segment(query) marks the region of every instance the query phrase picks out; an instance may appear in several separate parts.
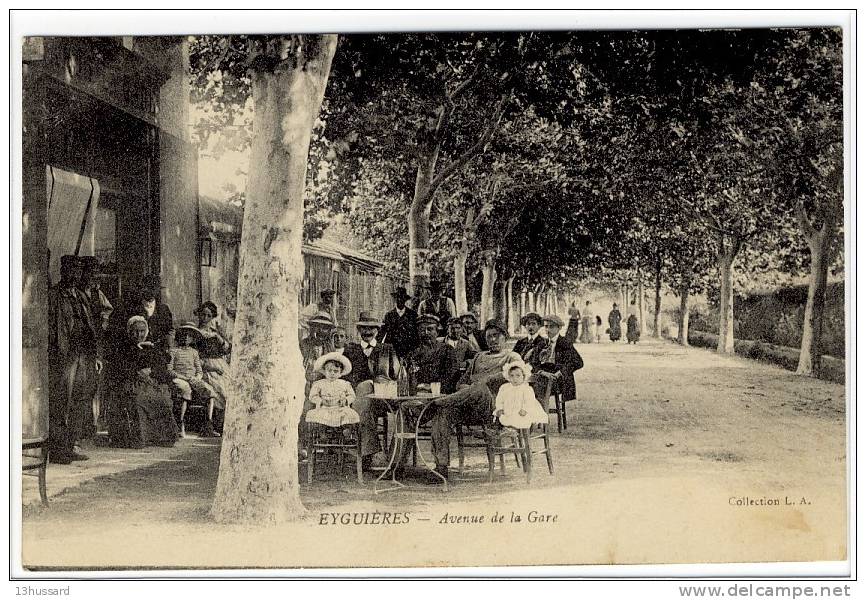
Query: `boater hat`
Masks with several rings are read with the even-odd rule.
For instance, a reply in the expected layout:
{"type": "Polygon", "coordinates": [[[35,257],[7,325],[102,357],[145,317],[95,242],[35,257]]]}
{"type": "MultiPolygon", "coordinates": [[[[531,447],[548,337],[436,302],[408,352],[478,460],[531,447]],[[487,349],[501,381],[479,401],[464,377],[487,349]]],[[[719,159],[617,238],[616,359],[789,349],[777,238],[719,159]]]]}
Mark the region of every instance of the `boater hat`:
{"type": "Polygon", "coordinates": [[[334,327],[334,324],[329,315],[325,313],[320,312],[315,315],[307,321],[307,325],[321,325],[329,327],[334,327]]]}
{"type": "Polygon", "coordinates": [[[341,375],[344,376],[351,372],[352,368],[352,365],[348,358],[341,353],[337,352],[331,352],[323,355],[314,362],[313,368],[315,372],[323,373],[323,367],[328,362],[336,362],[342,365],[343,369],[341,375]]]}
{"type": "Polygon", "coordinates": [[[478,323],[478,319],[474,314],[470,312],[467,312],[460,315],[461,322],[463,321],[462,320],[468,317],[475,321],[477,323],[478,323]]]}
{"type": "Polygon", "coordinates": [[[204,336],[200,329],[192,322],[184,322],[177,328],[177,332],[183,331],[189,334],[192,334],[196,341],[200,341],[203,340],[204,336]]]}
{"type": "Polygon", "coordinates": [[[370,312],[366,311],[361,311],[358,316],[358,320],[356,323],[356,327],[374,327],[381,328],[382,323],[373,317],[370,312]]]}

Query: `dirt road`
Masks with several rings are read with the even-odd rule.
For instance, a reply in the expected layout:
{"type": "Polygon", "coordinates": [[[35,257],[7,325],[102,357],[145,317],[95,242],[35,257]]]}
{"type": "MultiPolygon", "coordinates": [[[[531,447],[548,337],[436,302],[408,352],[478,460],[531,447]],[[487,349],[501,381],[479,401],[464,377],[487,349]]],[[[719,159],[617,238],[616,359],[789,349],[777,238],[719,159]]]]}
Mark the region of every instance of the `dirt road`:
{"type": "Polygon", "coordinates": [[[206,517],[217,474],[218,442],[185,439],[172,458],[129,471],[107,475],[54,497],[51,508],[25,507],[22,546],[25,564],[38,568],[117,566],[398,566],[537,564],[632,564],[637,563],[838,560],[846,558],[847,516],[845,387],[799,376],[775,367],[664,342],[643,341],[637,346],[605,344],[577,345],[587,366],[577,374],[579,401],[569,404],[569,429],[553,436],[555,476],[538,466],[529,486],[511,461],[505,476],[488,486],[483,450],[471,454],[465,480],[457,480],[447,494],[433,487],[373,495],[369,483],[360,488],[348,474],[301,488],[309,515],[299,524],[257,529],[217,526],[206,517]],[[405,514],[384,524],[377,512],[405,514]]]}

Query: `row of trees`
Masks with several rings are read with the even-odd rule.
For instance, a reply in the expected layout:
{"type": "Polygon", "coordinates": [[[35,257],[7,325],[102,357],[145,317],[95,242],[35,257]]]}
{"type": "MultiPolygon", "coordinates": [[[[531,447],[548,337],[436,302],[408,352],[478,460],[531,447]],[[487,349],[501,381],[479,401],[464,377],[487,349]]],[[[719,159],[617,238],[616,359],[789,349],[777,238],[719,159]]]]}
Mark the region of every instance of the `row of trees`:
{"type": "Polygon", "coordinates": [[[828,268],[839,259],[842,220],[841,35],[836,29],[735,31],[365,35],[337,39],[332,36],[199,37],[191,50],[195,98],[212,108],[201,132],[220,131],[252,100],[251,158],[244,219],[233,369],[237,402],[229,405],[214,515],[222,521],[282,521],[302,511],[297,495],[296,426],[304,396],[296,332],[301,240],[320,234],[328,216],[343,212],[372,253],[406,269],[412,287],[424,286],[433,271],[453,276],[459,309],[467,307],[467,274],[482,273],[482,319],[492,312],[496,286],[511,303],[516,289],[589,282],[648,281],[656,289],[655,332],[663,287],[681,296],[681,340],[687,344],[688,298],[696,292],[717,288],[720,302],[719,352],[733,351],[733,301],[738,271],[800,270],[808,248],[811,277],[800,372],[814,370],[828,268]]]}

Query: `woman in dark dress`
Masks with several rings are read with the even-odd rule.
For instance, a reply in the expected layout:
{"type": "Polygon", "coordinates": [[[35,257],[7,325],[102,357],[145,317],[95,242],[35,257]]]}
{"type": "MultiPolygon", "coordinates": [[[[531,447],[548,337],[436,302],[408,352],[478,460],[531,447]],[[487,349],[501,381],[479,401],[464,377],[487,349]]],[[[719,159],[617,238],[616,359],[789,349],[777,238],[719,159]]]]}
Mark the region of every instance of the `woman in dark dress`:
{"type": "Polygon", "coordinates": [[[169,357],[163,350],[146,340],[148,335],[147,319],[136,314],[128,320],[125,339],[118,344],[111,364],[114,400],[111,404],[111,413],[109,417],[109,434],[113,446],[139,448],[150,445],[173,446],[178,436],[178,431],[172,410],[172,401],[168,386],[170,379],[167,370],[169,357]]]}
{"type": "Polygon", "coordinates": [[[608,316],[609,334],[610,340],[614,342],[621,340],[621,325],[622,317],[617,304],[614,302],[613,307],[608,316]]]}

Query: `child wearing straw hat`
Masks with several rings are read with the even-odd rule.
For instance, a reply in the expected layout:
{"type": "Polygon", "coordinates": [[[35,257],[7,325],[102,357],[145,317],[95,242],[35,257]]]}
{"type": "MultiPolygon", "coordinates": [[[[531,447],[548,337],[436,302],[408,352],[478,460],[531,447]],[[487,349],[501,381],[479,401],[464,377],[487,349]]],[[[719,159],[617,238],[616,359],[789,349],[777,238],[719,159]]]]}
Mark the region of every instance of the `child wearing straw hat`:
{"type": "Polygon", "coordinates": [[[503,366],[502,371],[508,382],[500,386],[495,402],[494,418],[498,418],[501,425],[518,429],[528,429],[532,424],[548,422],[548,415],[536,399],[534,391],[527,381],[532,371],[531,366],[521,360],[507,363],[503,366]]]}
{"type": "Polygon", "coordinates": [[[307,412],[305,421],[309,423],[315,423],[332,427],[340,427],[361,422],[359,415],[351,406],[355,400],[355,394],[350,383],[341,377],[348,374],[353,368],[348,358],[339,352],[329,352],[318,358],[313,365],[314,371],[321,373],[325,377],[314,382],[310,388],[309,399],[314,407],[307,412]]]}

